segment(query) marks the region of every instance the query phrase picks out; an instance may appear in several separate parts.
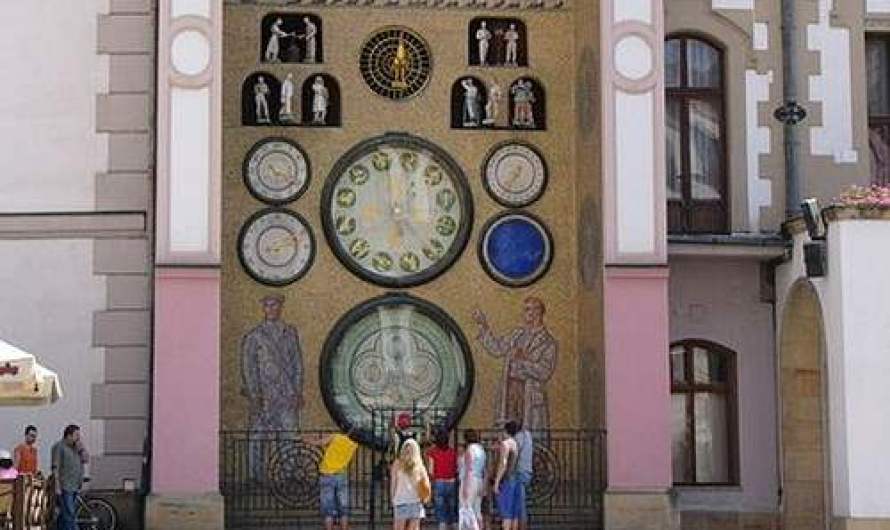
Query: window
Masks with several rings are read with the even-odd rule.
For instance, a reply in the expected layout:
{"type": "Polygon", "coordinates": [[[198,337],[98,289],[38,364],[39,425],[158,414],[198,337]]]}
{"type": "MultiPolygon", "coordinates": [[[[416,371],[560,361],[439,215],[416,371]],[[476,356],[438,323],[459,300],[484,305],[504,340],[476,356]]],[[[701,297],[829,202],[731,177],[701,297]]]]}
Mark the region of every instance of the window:
{"type": "Polygon", "coordinates": [[[689,340],[673,344],[670,350],[672,429],[672,467],[674,484],[685,485],[724,485],[737,484],[736,417],[735,353],[709,341],[689,340]]]}
{"type": "Polygon", "coordinates": [[[890,183],[890,35],[873,35],[866,36],[866,53],[868,110],[869,128],[869,143],[871,154],[871,173],[873,183],[886,185],[890,183]]]}
{"type": "Polygon", "coordinates": [[[722,51],[707,42],[690,36],[676,36],[668,39],[665,44],[667,197],[668,201],[668,228],[670,233],[722,233],[728,230],[726,183],[723,60],[722,51]]]}

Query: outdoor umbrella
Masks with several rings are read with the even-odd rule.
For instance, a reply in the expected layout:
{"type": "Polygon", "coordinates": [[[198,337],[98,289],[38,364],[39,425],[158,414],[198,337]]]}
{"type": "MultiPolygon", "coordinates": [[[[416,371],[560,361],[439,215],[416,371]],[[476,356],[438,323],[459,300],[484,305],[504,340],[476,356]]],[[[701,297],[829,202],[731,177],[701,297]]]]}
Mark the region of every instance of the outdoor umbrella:
{"type": "Polygon", "coordinates": [[[56,402],[61,396],[61,387],[56,373],[40,365],[34,356],[0,339],[0,406],[31,405],[42,405],[56,402]]]}

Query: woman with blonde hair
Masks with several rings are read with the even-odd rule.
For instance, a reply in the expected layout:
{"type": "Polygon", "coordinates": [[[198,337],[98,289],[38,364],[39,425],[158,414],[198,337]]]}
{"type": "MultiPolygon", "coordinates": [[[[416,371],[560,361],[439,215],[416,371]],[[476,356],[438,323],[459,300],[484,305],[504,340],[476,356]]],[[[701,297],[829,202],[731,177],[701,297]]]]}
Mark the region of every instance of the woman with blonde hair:
{"type": "Polygon", "coordinates": [[[398,458],[393,462],[390,472],[390,490],[394,514],[394,530],[420,530],[421,520],[425,517],[424,504],[430,500],[431,490],[429,477],[422,460],[420,448],[417,442],[412,439],[406,439],[400,450],[398,458]]]}

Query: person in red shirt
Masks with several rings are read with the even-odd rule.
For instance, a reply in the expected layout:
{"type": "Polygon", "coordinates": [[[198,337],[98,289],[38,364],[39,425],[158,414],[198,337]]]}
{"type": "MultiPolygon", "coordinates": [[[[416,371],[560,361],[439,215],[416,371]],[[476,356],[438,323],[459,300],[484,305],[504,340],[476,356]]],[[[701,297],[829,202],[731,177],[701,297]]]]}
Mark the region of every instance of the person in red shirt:
{"type": "Polygon", "coordinates": [[[28,425],[25,430],[24,437],[24,442],[18,445],[14,449],[14,467],[22,474],[29,474],[36,475],[38,472],[38,466],[37,429],[34,425],[28,425]]]}
{"type": "Polygon", "coordinates": [[[435,443],[427,452],[428,466],[433,484],[433,497],[436,517],[439,530],[447,530],[451,528],[455,528],[458,521],[457,502],[457,474],[458,470],[457,457],[457,451],[449,445],[448,431],[440,430],[435,433],[435,443]]]}

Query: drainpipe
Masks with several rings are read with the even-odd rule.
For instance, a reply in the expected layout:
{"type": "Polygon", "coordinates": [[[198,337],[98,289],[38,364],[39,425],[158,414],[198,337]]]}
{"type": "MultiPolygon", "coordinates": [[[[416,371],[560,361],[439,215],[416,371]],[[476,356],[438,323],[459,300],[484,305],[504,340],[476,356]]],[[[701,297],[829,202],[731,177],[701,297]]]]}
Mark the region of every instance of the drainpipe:
{"type": "Polygon", "coordinates": [[[806,110],[797,103],[798,93],[797,86],[798,80],[797,47],[796,0],[782,0],[782,49],[783,71],[783,105],[775,111],[774,116],[784,124],[784,147],[786,178],[786,217],[791,218],[800,214],[801,192],[800,167],[801,135],[797,125],[806,118],[806,110]]]}

